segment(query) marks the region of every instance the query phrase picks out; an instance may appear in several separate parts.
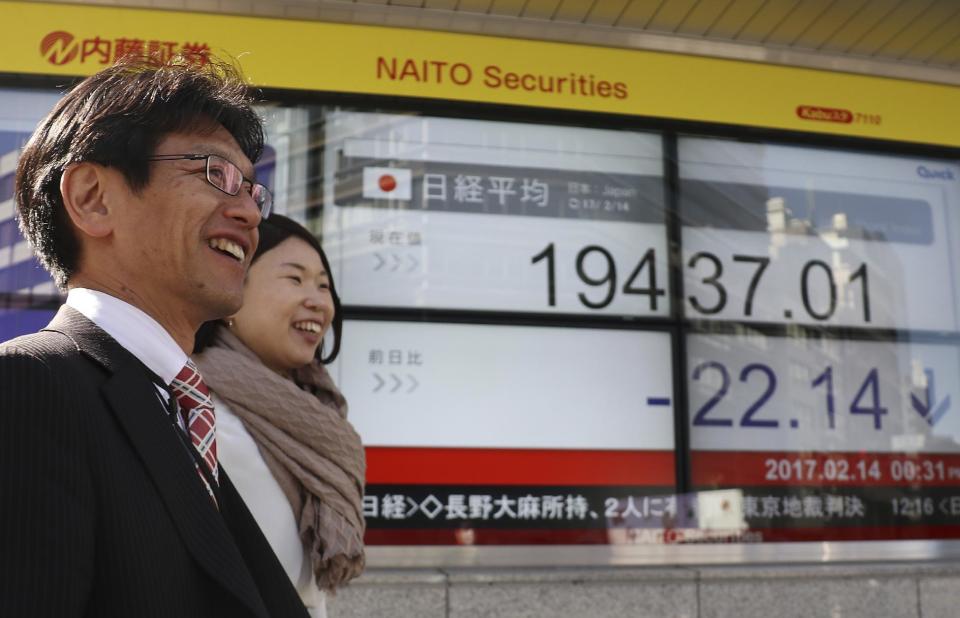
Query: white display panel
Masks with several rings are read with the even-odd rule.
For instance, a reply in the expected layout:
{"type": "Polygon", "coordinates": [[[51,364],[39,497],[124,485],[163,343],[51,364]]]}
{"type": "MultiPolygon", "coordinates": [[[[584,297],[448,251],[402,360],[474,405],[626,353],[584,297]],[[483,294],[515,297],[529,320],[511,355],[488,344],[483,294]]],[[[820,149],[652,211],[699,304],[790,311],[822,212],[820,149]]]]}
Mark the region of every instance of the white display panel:
{"type": "Polygon", "coordinates": [[[323,229],[325,244],[345,305],[668,316],[670,311],[663,200],[662,151],[659,136],[618,131],[355,112],[332,112],[326,116],[323,229]]]}
{"type": "Polygon", "coordinates": [[[955,213],[960,205],[960,165],[939,161],[688,138],[679,140],[681,213],[686,316],[695,318],[885,328],[955,331],[958,327],[957,250],[960,245],[960,220],[955,213]]]}
{"type": "Polygon", "coordinates": [[[674,448],[670,335],[663,333],[613,330],[366,321],[349,320],[344,323],[344,345],[331,373],[350,403],[351,420],[367,446],[670,450],[674,448]]]}
{"type": "Polygon", "coordinates": [[[691,446],[694,450],[729,451],[917,453],[960,453],[960,347],[950,344],[801,339],[762,336],[692,335],[687,337],[691,446]]]}

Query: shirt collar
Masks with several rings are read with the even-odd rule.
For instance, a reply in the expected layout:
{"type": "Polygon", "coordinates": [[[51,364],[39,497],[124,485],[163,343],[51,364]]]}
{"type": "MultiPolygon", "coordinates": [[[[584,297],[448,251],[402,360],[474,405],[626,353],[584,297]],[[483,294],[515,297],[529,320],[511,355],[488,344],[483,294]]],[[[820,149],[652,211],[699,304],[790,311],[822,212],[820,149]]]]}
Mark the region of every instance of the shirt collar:
{"type": "Polygon", "coordinates": [[[65,303],[88,318],[130,352],[148,368],[163,380],[165,384],[170,384],[186,363],[188,357],[168,332],[157,322],[143,311],[124,301],[105,293],[85,288],[73,288],[69,292],[65,303]]]}

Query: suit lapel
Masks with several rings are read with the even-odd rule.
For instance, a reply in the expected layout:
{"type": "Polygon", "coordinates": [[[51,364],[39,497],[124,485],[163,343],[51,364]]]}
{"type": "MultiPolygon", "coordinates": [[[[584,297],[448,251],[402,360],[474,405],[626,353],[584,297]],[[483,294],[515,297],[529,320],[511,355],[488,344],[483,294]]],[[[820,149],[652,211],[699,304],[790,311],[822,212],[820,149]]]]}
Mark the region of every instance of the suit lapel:
{"type": "Polygon", "coordinates": [[[63,306],[46,330],[60,332],[73,340],[80,351],[103,366],[110,374],[100,388],[108,404],[142,461],[186,546],[201,567],[248,606],[255,615],[266,618],[268,613],[235,542],[202,485],[186,446],[175,433],[181,430],[171,423],[145,367],[132,355],[93,323],[71,308],[63,306]]]}

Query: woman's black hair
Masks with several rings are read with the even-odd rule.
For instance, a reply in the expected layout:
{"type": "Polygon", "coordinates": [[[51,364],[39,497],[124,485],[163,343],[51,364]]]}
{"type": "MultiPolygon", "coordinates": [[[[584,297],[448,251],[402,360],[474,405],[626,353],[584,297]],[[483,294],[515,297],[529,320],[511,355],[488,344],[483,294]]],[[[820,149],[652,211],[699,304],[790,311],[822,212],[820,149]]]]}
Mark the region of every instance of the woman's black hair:
{"type": "MultiPolygon", "coordinates": [[[[313,234],[299,223],[283,215],[273,214],[259,224],[259,243],[251,261],[251,266],[262,256],[289,238],[297,238],[304,241],[318,253],[328,277],[329,289],[335,310],[331,326],[335,338],[329,355],[323,356],[324,346],[319,347],[316,354],[317,360],[325,365],[331,362],[339,355],[342,333],[342,320],[340,299],[337,293],[328,259],[319,242],[313,234]]],[[[194,352],[199,353],[211,344],[217,329],[224,327],[221,319],[204,323],[196,333],[194,352]]]]}

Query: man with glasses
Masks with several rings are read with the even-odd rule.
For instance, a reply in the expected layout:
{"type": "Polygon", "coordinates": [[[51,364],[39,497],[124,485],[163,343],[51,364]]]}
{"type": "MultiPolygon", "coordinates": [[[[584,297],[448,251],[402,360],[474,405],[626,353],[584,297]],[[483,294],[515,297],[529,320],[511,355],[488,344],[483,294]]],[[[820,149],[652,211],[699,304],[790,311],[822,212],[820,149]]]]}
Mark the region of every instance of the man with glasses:
{"type": "Polygon", "coordinates": [[[263,130],[236,69],[211,59],[200,66],[178,58],[166,63],[128,58],[75,86],[39,126],[20,157],[14,193],[21,229],[58,285],[69,293],[65,304],[45,330],[0,344],[0,617],[306,617],[299,596],[216,458],[216,415],[203,380],[190,360],[196,329],[206,321],[233,314],[241,306],[244,275],[258,242],[257,225],[273,205],[269,190],[255,180],[254,164],[263,147],[263,130]]]}

